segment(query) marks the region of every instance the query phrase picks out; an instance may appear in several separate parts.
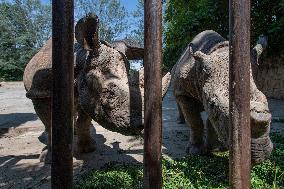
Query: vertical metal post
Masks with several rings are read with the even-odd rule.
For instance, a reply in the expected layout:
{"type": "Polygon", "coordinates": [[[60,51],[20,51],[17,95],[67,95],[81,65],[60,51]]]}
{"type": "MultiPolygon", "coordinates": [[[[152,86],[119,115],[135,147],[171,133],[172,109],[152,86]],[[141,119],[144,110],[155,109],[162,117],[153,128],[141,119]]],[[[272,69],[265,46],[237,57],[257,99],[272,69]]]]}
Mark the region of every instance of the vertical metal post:
{"type": "Polygon", "coordinates": [[[162,188],[161,154],[161,143],[162,121],[162,111],[161,107],[162,103],[162,81],[161,72],[162,50],[162,0],[145,0],[145,44],[145,53],[144,58],[145,64],[144,72],[145,82],[145,118],[144,125],[145,123],[144,138],[144,188],[151,189],[153,188],[156,189],[162,188]]]}
{"type": "Polygon", "coordinates": [[[73,140],[73,115],[74,89],[73,85],[74,79],[74,69],[73,65],[74,59],[73,51],[74,31],[73,32],[74,24],[74,9],[73,0],[53,0],[52,3],[52,59],[53,85],[52,108],[52,153],[51,176],[51,187],[54,189],[61,188],[65,188],[67,189],[72,188],[73,170],[72,142],[73,140]]]}
{"type": "Polygon", "coordinates": [[[230,0],[230,8],[229,6],[230,14],[230,101],[229,99],[230,106],[230,140],[231,144],[230,149],[230,188],[235,189],[246,189],[250,188],[251,153],[250,149],[251,145],[250,111],[250,0],[230,0]]]}

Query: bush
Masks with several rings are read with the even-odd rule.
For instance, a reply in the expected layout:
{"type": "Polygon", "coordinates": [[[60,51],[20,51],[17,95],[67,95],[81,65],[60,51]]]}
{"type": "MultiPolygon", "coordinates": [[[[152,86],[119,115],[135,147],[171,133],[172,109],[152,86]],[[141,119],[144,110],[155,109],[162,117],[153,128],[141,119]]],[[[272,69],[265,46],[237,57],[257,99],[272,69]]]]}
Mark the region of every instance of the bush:
{"type": "Polygon", "coordinates": [[[37,51],[43,44],[46,39],[50,36],[51,24],[51,17],[50,10],[51,10],[49,5],[44,5],[38,0],[18,0],[16,1],[2,1],[0,4],[0,73],[0,80],[22,80],[22,78],[25,66],[37,51]]]}
{"type": "MultiPolygon", "coordinates": [[[[166,26],[165,33],[164,66],[169,69],[175,64],[189,42],[199,33],[205,30],[214,30],[227,39],[229,32],[229,18],[228,1],[224,0],[220,0],[216,1],[212,0],[171,0],[167,2],[165,20],[166,26]]],[[[258,37],[262,34],[268,36],[268,56],[279,56],[284,49],[284,34],[283,30],[284,26],[284,0],[260,0],[262,1],[252,0],[251,3],[251,39],[252,47],[256,42],[258,37]]]]}

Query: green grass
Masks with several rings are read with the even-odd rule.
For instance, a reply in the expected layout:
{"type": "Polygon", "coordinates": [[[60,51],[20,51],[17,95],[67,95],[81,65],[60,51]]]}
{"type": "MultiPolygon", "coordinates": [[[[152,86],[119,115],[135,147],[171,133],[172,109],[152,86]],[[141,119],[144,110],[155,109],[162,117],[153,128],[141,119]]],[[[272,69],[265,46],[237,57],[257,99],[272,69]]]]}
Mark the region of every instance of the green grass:
{"type": "MultiPolygon", "coordinates": [[[[200,156],[192,156],[178,160],[164,159],[162,164],[163,168],[163,186],[167,189],[191,189],[195,188],[199,189],[214,188],[228,188],[228,153],[216,153],[210,157],[200,156]]],[[[124,166],[120,167],[107,167],[101,170],[91,172],[83,176],[79,181],[75,183],[75,189],[96,189],[94,188],[103,189],[138,189],[143,188],[143,172],[142,167],[129,167],[124,166]]],[[[284,138],[278,134],[272,134],[271,138],[272,138],[274,145],[274,149],[270,159],[253,168],[251,174],[251,182],[252,188],[259,189],[263,189],[284,188],[284,138]]]]}

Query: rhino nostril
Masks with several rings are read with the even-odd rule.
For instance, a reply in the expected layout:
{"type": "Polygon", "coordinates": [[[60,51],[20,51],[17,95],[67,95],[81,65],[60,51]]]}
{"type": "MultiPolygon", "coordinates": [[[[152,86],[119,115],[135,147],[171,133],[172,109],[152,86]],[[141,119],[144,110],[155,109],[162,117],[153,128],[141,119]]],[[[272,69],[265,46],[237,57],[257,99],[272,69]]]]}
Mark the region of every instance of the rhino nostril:
{"type": "Polygon", "coordinates": [[[268,109],[268,108],[265,104],[256,102],[255,102],[251,103],[250,119],[251,121],[251,133],[254,138],[262,137],[269,134],[271,119],[271,114],[268,109]]]}
{"type": "Polygon", "coordinates": [[[270,113],[267,105],[263,103],[259,102],[256,102],[254,101],[250,103],[250,109],[251,109],[250,113],[251,117],[251,121],[256,124],[261,124],[261,125],[265,124],[269,124],[271,120],[271,113],[270,113]]]}

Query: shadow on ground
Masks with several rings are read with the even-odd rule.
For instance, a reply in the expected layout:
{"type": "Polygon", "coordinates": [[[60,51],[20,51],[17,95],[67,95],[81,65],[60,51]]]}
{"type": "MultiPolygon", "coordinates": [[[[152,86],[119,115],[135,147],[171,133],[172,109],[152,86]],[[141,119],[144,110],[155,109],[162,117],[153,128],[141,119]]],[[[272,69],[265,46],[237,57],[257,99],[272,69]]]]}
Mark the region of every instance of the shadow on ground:
{"type": "MultiPolygon", "coordinates": [[[[0,156],[0,188],[6,189],[15,188],[50,188],[50,165],[44,165],[43,163],[39,163],[39,157],[40,153],[35,154],[17,155],[0,156]]],[[[74,178],[75,182],[78,177],[86,172],[90,171],[94,169],[99,169],[106,166],[115,165],[140,165],[142,164],[129,154],[143,154],[143,149],[135,150],[126,150],[121,149],[118,142],[114,142],[111,147],[105,144],[106,140],[104,136],[100,134],[96,134],[95,128],[91,129],[92,137],[96,140],[97,148],[95,152],[84,154],[80,154],[76,153],[76,146],[77,136],[74,137],[74,157],[73,161],[74,171],[74,178]]]]}
{"type": "Polygon", "coordinates": [[[38,116],[34,113],[12,113],[8,114],[1,114],[0,117],[0,137],[4,134],[10,131],[9,130],[9,129],[18,127],[23,124],[24,124],[29,121],[34,121],[38,119],[38,116]]]}

